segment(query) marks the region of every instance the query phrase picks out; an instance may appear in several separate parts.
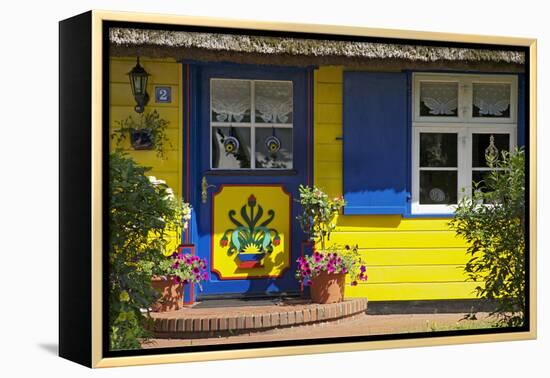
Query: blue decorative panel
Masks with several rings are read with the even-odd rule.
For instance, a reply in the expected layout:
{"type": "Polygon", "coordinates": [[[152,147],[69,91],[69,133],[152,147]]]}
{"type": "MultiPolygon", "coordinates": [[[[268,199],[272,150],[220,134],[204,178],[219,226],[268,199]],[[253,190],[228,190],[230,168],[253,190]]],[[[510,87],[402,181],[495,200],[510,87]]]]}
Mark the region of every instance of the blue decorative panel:
{"type": "Polygon", "coordinates": [[[344,93],[343,126],[344,133],[343,148],[343,181],[344,197],[347,203],[344,214],[406,214],[408,201],[410,197],[407,187],[409,150],[407,132],[408,107],[407,94],[407,75],[402,73],[344,72],[344,93]]]}

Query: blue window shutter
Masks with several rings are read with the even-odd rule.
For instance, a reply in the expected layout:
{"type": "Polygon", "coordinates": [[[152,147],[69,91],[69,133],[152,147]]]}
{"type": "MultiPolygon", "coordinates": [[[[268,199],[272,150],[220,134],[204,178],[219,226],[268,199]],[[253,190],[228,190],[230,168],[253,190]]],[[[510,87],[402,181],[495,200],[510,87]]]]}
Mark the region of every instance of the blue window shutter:
{"type": "Polygon", "coordinates": [[[525,146],[526,136],[526,103],[525,105],[526,100],[525,75],[520,73],[518,76],[518,100],[517,123],[517,143],[518,147],[525,146]]]}
{"type": "Polygon", "coordinates": [[[408,106],[407,73],[344,72],[343,135],[343,185],[344,197],[347,203],[344,209],[344,214],[406,214],[410,196],[407,183],[409,175],[408,168],[409,152],[407,127],[408,123],[408,106]]]}

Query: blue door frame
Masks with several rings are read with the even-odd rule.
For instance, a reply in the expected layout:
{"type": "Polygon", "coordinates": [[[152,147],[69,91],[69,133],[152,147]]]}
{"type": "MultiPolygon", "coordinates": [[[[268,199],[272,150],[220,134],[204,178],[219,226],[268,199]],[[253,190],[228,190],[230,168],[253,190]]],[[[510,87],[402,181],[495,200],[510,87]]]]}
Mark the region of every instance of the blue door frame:
{"type": "MultiPolygon", "coordinates": [[[[212,195],[223,185],[280,185],[294,198],[298,198],[298,184],[312,185],[312,147],[313,127],[312,104],[313,68],[246,65],[225,63],[183,63],[184,92],[183,96],[184,118],[183,192],[185,201],[190,201],[193,207],[193,218],[190,228],[184,235],[184,240],[199,257],[205,258],[211,269],[212,195]],[[210,96],[209,83],[211,78],[225,78],[263,80],[285,80],[293,82],[294,117],[293,122],[293,169],[288,171],[251,171],[214,171],[210,169],[210,96]],[[205,176],[209,185],[207,203],[201,203],[201,182],[205,176]]],[[[202,284],[202,291],[192,287],[185,288],[185,295],[187,304],[202,298],[215,297],[252,297],[270,295],[290,295],[299,293],[301,287],[294,277],[295,271],[295,260],[303,253],[302,246],[304,235],[294,220],[300,210],[300,205],[293,201],[291,216],[291,229],[292,235],[290,261],[290,268],[279,278],[222,279],[214,272],[210,271],[210,280],[202,284]]]]}

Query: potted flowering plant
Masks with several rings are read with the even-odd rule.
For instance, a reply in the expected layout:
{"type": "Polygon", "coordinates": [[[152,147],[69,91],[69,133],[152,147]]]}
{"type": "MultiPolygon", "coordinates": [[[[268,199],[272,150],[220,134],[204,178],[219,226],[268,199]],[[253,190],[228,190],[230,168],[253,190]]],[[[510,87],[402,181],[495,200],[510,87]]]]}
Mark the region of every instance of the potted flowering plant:
{"type": "Polygon", "coordinates": [[[312,188],[301,185],[299,189],[300,195],[300,202],[303,210],[302,215],[297,217],[303,231],[309,236],[310,240],[320,246],[320,250],[316,250],[309,256],[300,257],[297,261],[298,265],[295,277],[306,286],[311,286],[310,290],[312,301],[319,303],[330,303],[342,301],[344,297],[345,281],[346,274],[350,274],[352,285],[356,285],[358,280],[367,280],[366,269],[361,260],[357,246],[352,247],[346,246],[342,248],[334,245],[327,249],[327,242],[336,227],[335,219],[345,202],[342,197],[331,198],[317,187],[312,188]]]}
{"type": "Polygon", "coordinates": [[[198,284],[202,290],[201,282],[208,280],[207,264],[205,259],[202,259],[189,253],[181,253],[181,247],[179,252],[175,252],[159,264],[161,269],[166,274],[157,276],[153,280],[153,287],[160,291],[161,296],[157,302],[152,306],[152,310],[158,312],[179,310],[183,305],[183,289],[185,284],[198,284]]]}
{"type": "Polygon", "coordinates": [[[332,246],[325,252],[314,251],[312,255],[298,258],[298,267],[296,273],[296,278],[306,286],[311,286],[310,290],[311,298],[315,303],[330,303],[342,301],[344,297],[345,283],[345,279],[346,275],[350,275],[352,287],[358,284],[358,280],[366,281],[368,277],[366,273],[366,267],[363,263],[359,254],[357,245],[351,247],[347,245],[343,248],[336,246],[332,246]]]}
{"type": "Polygon", "coordinates": [[[206,271],[206,261],[199,258],[188,253],[184,254],[182,251],[181,239],[183,231],[187,229],[190,221],[192,212],[191,205],[176,197],[171,189],[167,185],[165,181],[152,176],[148,176],[150,182],[156,187],[164,187],[164,200],[173,210],[173,216],[165,220],[165,233],[176,235],[179,246],[177,250],[166,256],[153,268],[152,286],[156,291],[160,293],[160,297],[152,306],[152,311],[170,311],[180,309],[183,305],[183,288],[185,284],[199,284],[203,281],[208,279],[208,274],[206,271]]]}

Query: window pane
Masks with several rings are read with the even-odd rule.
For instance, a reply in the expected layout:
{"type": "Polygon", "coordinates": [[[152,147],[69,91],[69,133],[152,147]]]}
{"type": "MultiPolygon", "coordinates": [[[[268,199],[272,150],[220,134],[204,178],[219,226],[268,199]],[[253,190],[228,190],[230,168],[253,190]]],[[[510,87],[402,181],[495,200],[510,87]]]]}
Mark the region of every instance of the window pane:
{"type": "Polygon", "coordinates": [[[257,81],[255,84],[255,100],[256,122],[261,123],[293,123],[293,103],[292,82],[278,81],[257,81]]]}
{"type": "Polygon", "coordinates": [[[454,82],[421,82],[420,87],[420,116],[447,117],[456,117],[458,114],[457,110],[458,104],[458,83],[454,82]]]}
{"type": "Polygon", "coordinates": [[[457,167],[457,133],[420,133],[420,167],[457,167]]]}
{"type": "Polygon", "coordinates": [[[212,168],[233,169],[246,168],[250,168],[251,144],[250,128],[244,127],[212,127],[212,168]]]}
{"type": "Polygon", "coordinates": [[[213,79],[211,82],[211,120],[214,122],[250,122],[251,102],[251,98],[250,81],[242,80],[231,80],[213,79]]]}
{"type": "MultiPolygon", "coordinates": [[[[472,174],[472,184],[477,183],[477,190],[479,190],[483,192],[487,192],[486,191],[485,179],[490,175],[492,171],[490,170],[488,171],[473,171],[472,174]]],[[[474,187],[473,184],[472,187],[474,187]]]]}
{"type": "Polygon", "coordinates": [[[487,167],[486,157],[486,153],[495,153],[499,158],[501,155],[501,151],[505,150],[508,151],[510,144],[510,134],[472,134],[472,167],[487,167]]]}
{"type": "Polygon", "coordinates": [[[473,98],[472,113],[473,117],[510,118],[510,108],[511,88],[510,84],[500,83],[473,83],[473,98]]]}
{"type": "Polygon", "coordinates": [[[457,171],[420,171],[420,204],[436,204],[440,205],[457,204],[457,171]]]}
{"type": "Polygon", "coordinates": [[[293,160],[292,129],[288,128],[255,128],[255,134],[256,140],[255,144],[256,154],[256,167],[259,168],[286,169],[291,169],[293,160]]]}

